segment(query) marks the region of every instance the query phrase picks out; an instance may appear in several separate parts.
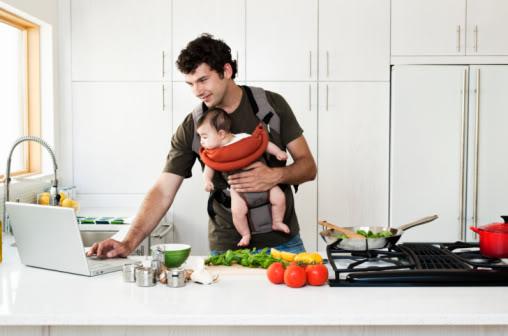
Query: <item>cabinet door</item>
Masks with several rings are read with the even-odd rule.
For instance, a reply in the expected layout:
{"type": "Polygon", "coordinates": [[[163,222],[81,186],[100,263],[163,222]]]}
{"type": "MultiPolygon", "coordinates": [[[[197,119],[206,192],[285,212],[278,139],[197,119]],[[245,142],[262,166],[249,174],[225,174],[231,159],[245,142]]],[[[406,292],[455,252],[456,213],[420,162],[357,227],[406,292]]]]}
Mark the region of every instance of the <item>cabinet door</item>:
{"type": "Polygon", "coordinates": [[[391,54],[395,56],[422,55],[465,55],[465,33],[466,0],[392,0],[391,34],[391,54]]]}
{"type": "Polygon", "coordinates": [[[319,78],[323,80],[357,81],[389,81],[390,47],[390,2],[386,0],[319,0],[319,33],[320,63],[319,78]]]}
{"type": "Polygon", "coordinates": [[[238,61],[239,70],[236,79],[243,79],[245,75],[245,10],[244,1],[232,0],[210,0],[206,1],[196,0],[173,0],[173,79],[176,80],[183,80],[183,76],[176,67],[175,63],[182,49],[191,41],[203,33],[209,33],[223,40],[231,49],[232,57],[238,61]]]}
{"type": "MultiPolygon", "coordinates": [[[[305,83],[257,82],[250,84],[281,94],[291,107],[297,119],[304,131],[304,136],[315,159],[317,160],[317,83],[305,83]]],[[[300,227],[300,233],[306,249],[309,251],[315,251],[317,247],[316,244],[317,235],[316,231],[317,215],[317,181],[310,181],[299,186],[298,191],[295,195],[295,207],[300,227]]],[[[288,165],[294,162],[289,158],[288,165]]]]}
{"type": "MultiPolygon", "coordinates": [[[[207,203],[209,193],[204,188],[202,168],[197,159],[192,171],[192,177],[184,180],[178,192],[173,204],[174,221],[175,225],[174,235],[175,241],[189,243],[192,247],[192,253],[198,255],[206,255],[209,253],[208,234],[208,224],[207,203]]],[[[173,84],[173,130],[175,131],[187,115],[192,112],[193,108],[200,102],[193,94],[187,83],[178,82],[173,84]]]]}
{"type": "Polygon", "coordinates": [[[318,217],[342,226],[387,225],[388,218],[389,116],[389,83],[320,83],[319,95],[320,99],[318,124],[319,134],[318,151],[319,155],[318,162],[318,217]]]}
{"type": "Polygon", "coordinates": [[[508,22],[506,19],[508,16],[508,2],[504,0],[467,0],[467,54],[474,55],[508,55],[508,40],[506,37],[508,33],[508,22]]]}
{"type": "MultiPolygon", "coordinates": [[[[153,185],[163,168],[171,134],[171,121],[169,112],[163,110],[162,84],[152,83],[73,83],[73,138],[73,156],[74,182],[81,194],[144,194],[153,185]]],[[[168,105],[168,97],[164,97],[168,105]]]]}
{"type": "Polygon", "coordinates": [[[477,221],[473,221],[467,224],[474,225],[481,225],[502,221],[499,215],[508,215],[508,195],[506,187],[508,183],[506,148],[508,148],[508,139],[506,135],[506,126],[508,122],[508,114],[506,110],[506,93],[508,89],[508,66],[493,66],[472,67],[471,71],[470,110],[472,130],[470,138],[471,177],[469,185],[470,194],[472,200],[468,218],[476,215],[477,221]]]}
{"type": "Polygon", "coordinates": [[[72,81],[125,80],[159,80],[163,78],[169,78],[170,45],[171,11],[170,0],[151,0],[148,5],[136,0],[73,0],[71,5],[72,53],[72,81]],[[163,51],[166,55],[163,60],[163,51]]]}
{"type": "Polygon", "coordinates": [[[317,0],[246,0],[246,78],[251,81],[276,80],[290,80],[297,81],[317,79],[317,0]]]}
{"type": "Polygon", "coordinates": [[[461,239],[461,205],[463,194],[461,186],[463,182],[463,158],[460,154],[464,147],[463,139],[464,97],[464,83],[467,67],[461,66],[397,66],[392,68],[391,154],[391,225],[395,227],[427,215],[438,214],[439,220],[407,231],[403,236],[404,241],[453,241],[461,239]]]}

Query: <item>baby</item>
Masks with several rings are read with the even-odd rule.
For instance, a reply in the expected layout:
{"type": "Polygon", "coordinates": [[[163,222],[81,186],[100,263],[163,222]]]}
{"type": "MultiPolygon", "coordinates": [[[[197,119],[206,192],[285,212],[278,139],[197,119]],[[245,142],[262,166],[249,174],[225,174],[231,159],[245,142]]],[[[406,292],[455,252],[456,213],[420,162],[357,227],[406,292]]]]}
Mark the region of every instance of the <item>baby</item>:
{"type": "MultiPolygon", "coordinates": [[[[197,124],[197,132],[200,137],[200,143],[203,148],[210,149],[227,146],[232,144],[251,135],[244,133],[234,134],[230,132],[231,122],[230,116],[223,110],[218,108],[212,108],[205,113],[200,119],[197,124]]],[[[231,188],[231,208],[233,223],[236,229],[242,237],[237,246],[248,246],[251,238],[251,234],[249,229],[247,216],[248,212],[248,206],[241,194],[231,188]]],[[[271,210],[272,216],[272,229],[278,231],[289,233],[289,227],[283,221],[286,205],[284,193],[279,186],[275,186],[269,190],[269,200],[272,206],[271,210]]],[[[205,190],[209,192],[214,189],[212,179],[215,171],[212,168],[205,166],[204,173],[205,190]]],[[[287,154],[270,141],[267,148],[267,152],[273,155],[279,160],[287,160],[287,154]]]]}

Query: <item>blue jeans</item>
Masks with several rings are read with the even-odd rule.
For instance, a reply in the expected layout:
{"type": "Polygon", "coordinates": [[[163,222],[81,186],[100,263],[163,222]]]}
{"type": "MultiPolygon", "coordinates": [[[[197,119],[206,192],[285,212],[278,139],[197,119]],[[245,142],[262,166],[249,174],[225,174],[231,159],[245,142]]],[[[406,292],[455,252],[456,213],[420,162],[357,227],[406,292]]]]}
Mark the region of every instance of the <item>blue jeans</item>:
{"type": "MultiPolygon", "coordinates": [[[[277,250],[282,251],[294,253],[298,253],[305,252],[305,248],[302,240],[300,236],[300,234],[297,234],[287,242],[277,246],[273,247],[277,250]]],[[[224,252],[225,251],[220,251],[212,250],[210,253],[211,256],[215,256],[224,252]]],[[[270,249],[266,252],[270,253],[270,249]]]]}

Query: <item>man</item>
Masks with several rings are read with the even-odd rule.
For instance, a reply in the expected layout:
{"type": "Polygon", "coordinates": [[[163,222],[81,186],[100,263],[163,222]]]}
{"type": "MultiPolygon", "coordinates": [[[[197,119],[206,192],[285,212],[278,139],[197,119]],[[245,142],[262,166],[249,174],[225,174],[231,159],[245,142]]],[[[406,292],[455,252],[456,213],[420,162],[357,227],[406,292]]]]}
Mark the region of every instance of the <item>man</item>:
{"type": "MultiPolygon", "coordinates": [[[[294,161],[291,165],[279,167],[272,165],[268,166],[259,161],[250,165],[247,171],[231,175],[226,182],[220,174],[215,174],[214,185],[216,190],[226,189],[228,185],[239,193],[267,191],[276,185],[285,185],[286,205],[286,213],[284,221],[290,228],[290,233],[274,232],[261,233],[253,236],[250,246],[259,248],[270,247],[293,252],[301,252],[305,250],[299,235],[299,228],[293,204],[293,196],[289,185],[297,185],[315,178],[317,170],[315,162],[299,125],[290,108],[280,95],[266,91],[266,98],[280,118],[280,133],[270,132],[271,139],[281,148],[287,149],[294,161]]],[[[237,132],[251,132],[259,122],[253,110],[252,102],[248,99],[246,89],[237,85],[234,80],[236,73],[236,61],[232,61],[230,49],[224,42],[204,34],[189,43],[179,56],[177,63],[179,69],[185,76],[185,80],[195,95],[204,103],[205,107],[218,107],[229,113],[232,119],[232,131],[237,132]]],[[[197,156],[192,146],[195,135],[195,121],[191,112],[178,128],[172,139],[172,144],[164,170],[145,198],[124,241],[120,242],[110,239],[94,244],[87,254],[107,257],[128,256],[157,225],[163,216],[168,211],[183,180],[191,176],[191,171],[197,156]]],[[[209,241],[212,252],[219,252],[235,248],[239,236],[232,222],[231,215],[224,206],[214,199],[212,203],[213,213],[209,223],[209,241]]]]}

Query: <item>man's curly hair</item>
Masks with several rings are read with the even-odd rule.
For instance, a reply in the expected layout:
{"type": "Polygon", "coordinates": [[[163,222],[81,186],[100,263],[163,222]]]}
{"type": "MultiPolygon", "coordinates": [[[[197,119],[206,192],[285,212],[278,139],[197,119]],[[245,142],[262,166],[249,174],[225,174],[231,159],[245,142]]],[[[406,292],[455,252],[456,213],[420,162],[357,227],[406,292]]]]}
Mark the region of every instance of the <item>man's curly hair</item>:
{"type": "Polygon", "coordinates": [[[176,62],[177,67],[182,73],[187,74],[192,73],[197,67],[203,63],[208,65],[219,74],[222,79],[224,75],[224,65],[228,63],[231,65],[233,71],[232,76],[233,80],[235,78],[237,71],[237,64],[236,60],[232,60],[231,51],[230,47],[220,39],[215,39],[211,34],[205,33],[188,43],[185,49],[182,50],[176,62]]]}

